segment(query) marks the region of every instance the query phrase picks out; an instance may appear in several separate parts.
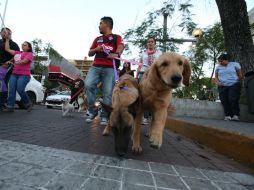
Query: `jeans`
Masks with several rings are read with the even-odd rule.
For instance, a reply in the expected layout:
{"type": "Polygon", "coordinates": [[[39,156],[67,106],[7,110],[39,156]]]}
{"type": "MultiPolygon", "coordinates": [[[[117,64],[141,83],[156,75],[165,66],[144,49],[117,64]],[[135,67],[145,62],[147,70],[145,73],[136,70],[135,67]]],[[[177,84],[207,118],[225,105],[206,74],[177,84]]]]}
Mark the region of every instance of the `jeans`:
{"type": "MultiPolygon", "coordinates": [[[[138,76],[138,81],[140,82],[141,81],[144,74],[144,72],[140,72],[138,76]]],[[[150,115],[150,112],[145,111],[144,114],[144,118],[148,119],[150,115]]]]}
{"type": "Polygon", "coordinates": [[[5,107],[5,104],[7,100],[8,92],[6,91],[4,92],[0,92],[0,109],[1,109],[5,107]]]}
{"type": "MultiPolygon", "coordinates": [[[[112,102],[112,92],[114,84],[114,69],[112,68],[99,67],[91,66],[85,80],[85,85],[87,94],[88,108],[89,113],[95,115],[96,111],[94,105],[96,100],[96,96],[98,91],[97,86],[99,82],[102,82],[102,89],[103,103],[108,105],[111,106],[112,102]]],[[[108,118],[108,114],[105,109],[102,109],[101,116],[103,118],[108,118]]]]}
{"type": "Polygon", "coordinates": [[[30,76],[28,75],[26,75],[12,74],[9,81],[9,88],[8,86],[9,92],[7,102],[7,107],[11,109],[13,109],[15,105],[16,99],[16,91],[17,91],[21,98],[21,100],[23,103],[26,109],[30,104],[30,100],[26,92],[25,91],[26,86],[30,80],[30,76]]]}
{"type": "Polygon", "coordinates": [[[219,93],[219,97],[223,106],[224,110],[225,117],[226,116],[231,116],[231,117],[235,115],[239,116],[240,114],[239,102],[240,96],[241,87],[240,83],[237,83],[231,86],[222,86],[218,87],[219,93]]]}
{"type": "Polygon", "coordinates": [[[140,82],[144,74],[144,72],[139,72],[138,77],[138,81],[140,82]]]}

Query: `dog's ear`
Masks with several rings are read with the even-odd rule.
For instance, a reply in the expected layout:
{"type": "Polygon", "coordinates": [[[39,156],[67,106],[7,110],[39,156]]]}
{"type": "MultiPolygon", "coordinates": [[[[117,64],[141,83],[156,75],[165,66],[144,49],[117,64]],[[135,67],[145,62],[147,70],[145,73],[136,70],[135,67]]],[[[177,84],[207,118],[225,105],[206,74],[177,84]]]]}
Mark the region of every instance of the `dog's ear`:
{"type": "Polygon", "coordinates": [[[135,102],[128,106],[128,112],[135,118],[136,118],[137,112],[140,106],[140,100],[138,97],[137,100],[135,102]]]}
{"type": "Polygon", "coordinates": [[[113,110],[114,109],[110,106],[106,104],[105,104],[101,101],[99,101],[102,106],[107,112],[109,116],[110,116],[110,115],[113,110]]]}
{"type": "Polygon", "coordinates": [[[189,86],[191,73],[191,65],[188,59],[184,58],[183,71],[182,76],[183,74],[183,83],[185,86],[189,86]]]}

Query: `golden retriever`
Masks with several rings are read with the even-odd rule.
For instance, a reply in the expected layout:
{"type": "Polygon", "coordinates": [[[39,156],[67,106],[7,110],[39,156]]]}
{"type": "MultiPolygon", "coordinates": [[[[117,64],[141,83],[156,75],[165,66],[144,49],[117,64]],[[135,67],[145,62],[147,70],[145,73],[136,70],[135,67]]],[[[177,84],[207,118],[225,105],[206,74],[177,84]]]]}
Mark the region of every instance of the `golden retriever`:
{"type": "Polygon", "coordinates": [[[142,148],[140,144],[140,132],[141,122],[143,117],[144,111],[148,111],[152,114],[152,118],[151,125],[148,132],[149,140],[151,146],[155,148],[159,148],[162,144],[163,131],[168,113],[168,108],[170,104],[172,96],[172,89],[176,88],[180,86],[182,81],[184,85],[188,86],[191,73],[191,66],[188,60],[182,56],[176,53],[168,52],[162,54],[152,65],[145,73],[140,83],[141,105],[141,109],[139,109],[135,122],[135,125],[132,136],[133,143],[132,148],[133,153],[142,153],[142,148]]]}
{"type": "Polygon", "coordinates": [[[127,153],[129,141],[131,137],[131,133],[134,126],[135,116],[136,118],[136,113],[140,106],[139,105],[140,100],[138,84],[137,80],[132,76],[128,74],[123,74],[119,79],[119,81],[114,87],[112,95],[112,107],[102,103],[103,108],[109,113],[109,122],[103,131],[103,135],[108,135],[111,129],[113,131],[115,142],[115,150],[119,156],[123,156],[127,153]]]}

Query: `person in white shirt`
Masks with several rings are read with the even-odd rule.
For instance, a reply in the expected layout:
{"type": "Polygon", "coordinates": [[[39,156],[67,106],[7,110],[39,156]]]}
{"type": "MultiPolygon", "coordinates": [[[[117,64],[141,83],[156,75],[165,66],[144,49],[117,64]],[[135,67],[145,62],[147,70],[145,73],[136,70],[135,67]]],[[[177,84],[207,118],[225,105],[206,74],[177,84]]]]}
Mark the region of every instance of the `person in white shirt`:
{"type": "MultiPolygon", "coordinates": [[[[142,65],[138,67],[137,71],[137,75],[136,76],[138,79],[138,81],[142,81],[141,80],[145,72],[154,62],[162,53],[159,49],[156,48],[156,39],[153,37],[149,37],[147,41],[147,48],[146,50],[142,52],[140,61],[142,64],[142,65]]],[[[149,112],[145,112],[144,115],[143,124],[148,124],[148,122],[149,112]]]]}
{"type": "Polygon", "coordinates": [[[138,67],[137,72],[137,77],[139,80],[139,82],[142,78],[144,73],[153,63],[162,53],[159,49],[156,49],[156,39],[153,37],[149,37],[147,41],[147,48],[146,50],[142,52],[140,61],[142,64],[142,65],[138,67]]]}

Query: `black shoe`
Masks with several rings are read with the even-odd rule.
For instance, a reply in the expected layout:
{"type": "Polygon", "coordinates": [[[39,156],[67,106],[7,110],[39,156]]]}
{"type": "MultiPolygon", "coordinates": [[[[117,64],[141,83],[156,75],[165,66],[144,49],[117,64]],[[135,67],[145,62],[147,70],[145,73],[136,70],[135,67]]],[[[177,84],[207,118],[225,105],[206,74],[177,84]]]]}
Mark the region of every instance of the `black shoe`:
{"type": "Polygon", "coordinates": [[[2,112],[14,112],[14,109],[12,108],[4,108],[3,107],[2,112]]]}

